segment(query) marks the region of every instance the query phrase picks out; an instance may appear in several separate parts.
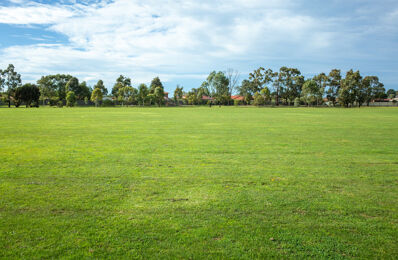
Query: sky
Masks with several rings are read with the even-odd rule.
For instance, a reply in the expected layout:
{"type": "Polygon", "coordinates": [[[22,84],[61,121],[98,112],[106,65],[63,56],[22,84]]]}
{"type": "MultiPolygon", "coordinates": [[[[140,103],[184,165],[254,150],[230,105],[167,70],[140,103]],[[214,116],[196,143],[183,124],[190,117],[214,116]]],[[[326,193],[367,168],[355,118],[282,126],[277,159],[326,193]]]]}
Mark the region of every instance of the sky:
{"type": "Polygon", "coordinates": [[[104,81],[107,88],[111,89],[117,77],[122,74],[131,78],[135,87],[140,83],[150,83],[152,78],[159,76],[165,86],[166,91],[172,92],[179,83],[185,90],[198,87],[212,70],[225,71],[231,68],[239,71],[241,80],[248,77],[248,73],[261,66],[277,70],[282,66],[296,67],[307,77],[336,68],[345,72],[350,69],[359,70],[363,76],[377,75],[387,88],[398,89],[398,1],[394,0],[295,0],[196,0],[149,0],[145,1],[127,0],[0,0],[0,68],[5,69],[9,63],[14,64],[24,83],[37,81],[41,76],[60,73],[73,75],[93,86],[100,78],[104,81]]]}

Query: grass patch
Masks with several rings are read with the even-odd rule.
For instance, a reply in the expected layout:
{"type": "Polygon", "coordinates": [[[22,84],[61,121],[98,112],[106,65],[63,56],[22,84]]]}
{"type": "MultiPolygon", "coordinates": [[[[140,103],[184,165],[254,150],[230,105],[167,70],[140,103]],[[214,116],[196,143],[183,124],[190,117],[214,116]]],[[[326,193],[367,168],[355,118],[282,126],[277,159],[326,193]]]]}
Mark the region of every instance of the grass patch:
{"type": "Polygon", "coordinates": [[[153,258],[263,258],[267,257],[288,258],[394,258],[398,256],[398,109],[394,108],[347,109],[277,108],[271,109],[224,107],[202,108],[79,108],[0,109],[1,133],[0,154],[0,258],[58,258],[106,257],[153,258]]]}

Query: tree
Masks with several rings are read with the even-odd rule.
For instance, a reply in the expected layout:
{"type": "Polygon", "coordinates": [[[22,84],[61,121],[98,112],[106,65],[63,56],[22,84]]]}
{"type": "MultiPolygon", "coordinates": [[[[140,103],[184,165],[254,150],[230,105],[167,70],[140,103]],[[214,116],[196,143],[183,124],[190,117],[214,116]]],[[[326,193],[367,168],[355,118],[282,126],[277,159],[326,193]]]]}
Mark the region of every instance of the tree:
{"type": "Polygon", "coordinates": [[[313,77],[313,79],[316,83],[318,85],[318,89],[317,104],[318,106],[323,97],[327,86],[328,86],[329,82],[329,77],[323,72],[313,77]]]}
{"type": "Polygon", "coordinates": [[[0,96],[2,92],[3,92],[5,84],[5,80],[3,74],[3,72],[4,71],[0,70],[0,96]]]}
{"type": "Polygon", "coordinates": [[[159,107],[163,104],[164,98],[164,92],[163,87],[156,87],[155,90],[154,95],[155,101],[158,105],[159,107]]]}
{"type": "Polygon", "coordinates": [[[333,106],[335,106],[339,91],[341,83],[341,71],[337,69],[333,69],[330,73],[329,72],[327,85],[328,87],[327,92],[327,96],[328,100],[332,102],[333,106]]]}
{"type": "Polygon", "coordinates": [[[50,75],[41,77],[41,79],[37,81],[37,83],[41,93],[41,100],[43,101],[43,105],[45,100],[57,100],[55,101],[61,100],[59,101],[65,100],[66,96],[66,84],[74,77],[70,75],[59,74],[55,74],[57,75],[50,75]]]}
{"type": "Polygon", "coordinates": [[[76,101],[76,96],[74,92],[72,91],[68,91],[66,97],[66,105],[69,107],[73,107],[75,105],[76,101]]]}
{"type": "Polygon", "coordinates": [[[118,96],[118,102],[119,100],[122,104],[122,107],[125,103],[130,104],[134,104],[137,99],[138,92],[137,89],[134,88],[130,86],[126,86],[124,87],[119,89],[118,96]]]}
{"type": "Polygon", "coordinates": [[[339,102],[346,107],[349,107],[349,105],[353,106],[355,101],[359,98],[357,98],[359,91],[359,89],[361,82],[360,83],[361,78],[359,72],[360,71],[355,72],[354,73],[352,69],[346,73],[346,78],[341,81],[341,86],[339,90],[339,102]]]}
{"type": "Polygon", "coordinates": [[[114,85],[112,89],[112,96],[117,97],[118,95],[119,89],[124,87],[126,86],[130,86],[131,88],[131,79],[122,75],[120,75],[117,79],[115,84],[114,85]]]}
{"type": "Polygon", "coordinates": [[[76,95],[77,100],[83,100],[91,96],[91,92],[92,92],[90,87],[89,87],[85,81],[84,81],[79,84],[78,88],[75,93],[76,95]]]}
{"type": "Polygon", "coordinates": [[[103,95],[101,89],[97,88],[93,90],[91,97],[91,101],[94,102],[96,107],[98,107],[100,101],[102,101],[103,95]]]}
{"type": "Polygon", "coordinates": [[[16,72],[15,69],[14,65],[10,64],[9,65],[6,70],[2,71],[2,77],[4,77],[4,83],[3,83],[7,88],[6,92],[8,104],[8,107],[11,107],[11,99],[15,99],[14,97],[16,88],[21,86],[22,84],[21,79],[21,75],[16,72]]]}
{"type": "Polygon", "coordinates": [[[390,98],[395,98],[396,96],[396,91],[393,89],[389,89],[386,93],[389,99],[390,98]]]}
{"type": "Polygon", "coordinates": [[[104,85],[103,81],[101,80],[99,80],[93,88],[96,89],[94,88],[98,88],[102,91],[103,95],[107,95],[108,94],[108,90],[104,85]]]}
{"type": "Polygon", "coordinates": [[[366,76],[362,81],[362,87],[365,92],[366,90],[366,97],[365,101],[367,105],[368,106],[373,99],[384,98],[385,96],[385,91],[384,86],[383,84],[379,82],[379,80],[377,76],[366,76]]]}
{"type": "Polygon", "coordinates": [[[254,90],[253,85],[254,83],[246,79],[242,81],[241,86],[240,86],[237,88],[239,95],[243,96],[245,104],[250,104],[250,102],[252,98],[253,90],[254,90]]]}
{"type": "Polygon", "coordinates": [[[236,90],[240,75],[240,73],[239,72],[234,70],[235,69],[228,68],[230,69],[227,69],[226,73],[225,73],[228,80],[228,88],[229,96],[236,92],[234,91],[236,90]]]}
{"type": "Polygon", "coordinates": [[[214,98],[218,104],[229,104],[231,97],[229,91],[229,81],[228,79],[223,72],[219,71],[219,72],[212,71],[209,75],[206,80],[202,83],[201,88],[202,88],[206,89],[210,96],[214,98]]]}
{"type": "Polygon", "coordinates": [[[151,93],[151,103],[152,101],[160,106],[164,103],[164,88],[162,83],[159,78],[160,77],[155,77],[151,82],[149,92],[150,95],[151,93]]]}
{"type": "Polygon", "coordinates": [[[281,67],[279,73],[278,72],[277,87],[278,85],[279,89],[277,92],[277,101],[278,99],[279,93],[280,91],[280,96],[289,104],[293,102],[295,98],[300,96],[303,83],[304,83],[304,78],[305,77],[301,76],[301,73],[298,69],[294,68],[281,67]]]}
{"type": "Polygon", "coordinates": [[[320,88],[318,84],[313,80],[308,80],[303,84],[301,96],[303,100],[307,105],[308,106],[313,103],[318,101],[320,94],[320,88]]]}
{"type": "Polygon", "coordinates": [[[182,99],[183,93],[183,87],[181,87],[178,85],[177,85],[175,90],[174,93],[174,101],[176,105],[178,105],[180,100],[182,99]]]}
{"type": "Polygon", "coordinates": [[[28,84],[25,84],[21,87],[17,87],[15,90],[14,99],[16,108],[17,107],[23,102],[25,102],[26,106],[27,107],[31,107],[32,102],[38,107],[39,102],[40,92],[39,88],[35,85],[30,83],[26,83],[28,84]]]}
{"type": "Polygon", "coordinates": [[[138,102],[143,106],[144,106],[146,101],[147,101],[149,92],[148,88],[145,83],[144,85],[143,83],[139,85],[138,96],[138,102]]]}

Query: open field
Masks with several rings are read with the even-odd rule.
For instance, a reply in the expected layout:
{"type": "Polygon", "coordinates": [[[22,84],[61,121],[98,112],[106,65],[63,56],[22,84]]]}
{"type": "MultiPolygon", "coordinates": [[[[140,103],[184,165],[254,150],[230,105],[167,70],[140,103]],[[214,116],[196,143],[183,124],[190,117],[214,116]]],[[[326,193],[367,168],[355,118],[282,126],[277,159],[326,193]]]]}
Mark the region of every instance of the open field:
{"type": "Polygon", "coordinates": [[[266,257],[367,258],[398,258],[398,108],[377,108],[345,109],[203,107],[198,108],[78,108],[0,109],[0,258],[47,258],[63,256],[69,258],[95,257],[166,258],[262,258],[266,257]]]}

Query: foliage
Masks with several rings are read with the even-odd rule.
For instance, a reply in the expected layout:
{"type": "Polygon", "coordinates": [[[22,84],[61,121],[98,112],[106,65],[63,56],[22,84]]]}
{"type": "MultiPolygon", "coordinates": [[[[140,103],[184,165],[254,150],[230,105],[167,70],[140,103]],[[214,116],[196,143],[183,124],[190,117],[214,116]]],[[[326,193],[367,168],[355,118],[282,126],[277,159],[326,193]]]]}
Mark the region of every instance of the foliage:
{"type": "Polygon", "coordinates": [[[14,98],[15,106],[18,107],[21,103],[25,103],[27,107],[31,107],[32,101],[37,107],[38,105],[40,95],[40,91],[38,87],[35,85],[30,83],[26,83],[28,84],[25,84],[21,87],[17,87],[15,90],[14,98]]]}
{"type": "Polygon", "coordinates": [[[98,107],[100,101],[101,102],[103,98],[103,95],[101,89],[97,88],[93,90],[91,97],[91,101],[94,102],[96,107],[98,107]]]}
{"type": "Polygon", "coordinates": [[[93,89],[99,88],[102,91],[103,95],[107,95],[108,94],[108,90],[105,86],[103,81],[101,80],[100,80],[94,85],[93,89]]]}
{"type": "Polygon", "coordinates": [[[74,92],[72,91],[68,91],[66,97],[66,106],[68,107],[72,107],[75,105],[77,98],[76,100],[76,96],[74,92]]]}
{"type": "Polygon", "coordinates": [[[115,103],[111,100],[107,99],[103,101],[101,105],[103,107],[114,107],[115,105],[115,103]]]}
{"type": "Polygon", "coordinates": [[[285,109],[221,108],[195,107],[159,109],[155,108],[104,108],[99,111],[94,108],[54,109],[43,107],[33,111],[22,109],[0,109],[1,128],[0,179],[0,259],[54,259],[63,258],[86,259],[285,259],[394,259],[398,254],[397,236],[398,202],[397,162],[398,146],[398,108],[324,109],[285,109]]]}

